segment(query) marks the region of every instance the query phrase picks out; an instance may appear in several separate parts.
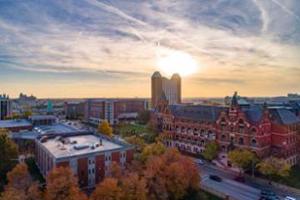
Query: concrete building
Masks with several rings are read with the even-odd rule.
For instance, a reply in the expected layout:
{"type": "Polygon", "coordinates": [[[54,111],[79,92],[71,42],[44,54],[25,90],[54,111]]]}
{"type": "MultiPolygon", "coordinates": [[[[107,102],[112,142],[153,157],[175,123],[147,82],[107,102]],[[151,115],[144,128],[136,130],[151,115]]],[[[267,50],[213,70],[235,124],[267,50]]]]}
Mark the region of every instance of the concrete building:
{"type": "Polygon", "coordinates": [[[236,93],[232,98],[230,106],[188,105],[175,105],[171,106],[167,104],[167,100],[161,100],[156,109],[152,114],[152,121],[161,131],[162,136],[166,145],[172,147],[176,147],[180,150],[188,153],[199,154],[205,149],[205,145],[212,141],[216,141],[219,145],[221,149],[221,154],[226,157],[228,152],[235,148],[248,149],[254,152],[258,157],[263,158],[273,155],[285,159],[290,165],[294,165],[298,162],[299,150],[296,145],[299,142],[300,118],[290,110],[284,107],[269,107],[266,105],[247,104],[243,101],[239,101],[236,93]]]}
{"type": "Polygon", "coordinates": [[[11,104],[11,100],[10,100],[8,95],[4,94],[2,95],[0,95],[0,120],[4,120],[6,117],[10,117],[12,114],[11,104]]]}
{"type": "Polygon", "coordinates": [[[174,74],[171,78],[172,79],[168,79],[165,77],[161,76],[161,74],[157,71],[152,75],[151,80],[151,102],[152,108],[155,108],[163,92],[166,97],[170,105],[176,104],[180,104],[181,102],[181,79],[179,75],[178,74],[174,74]]]}
{"type": "Polygon", "coordinates": [[[111,124],[115,124],[119,122],[119,118],[122,117],[122,121],[126,115],[123,114],[130,114],[132,115],[128,115],[131,119],[134,113],[136,117],[138,112],[144,111],[148,109],[148,100],[144,99],[90,99],[85,102],[84,111],[84,120],[93,124],[98,125],[101,121],[106,120],[111,124]]]}
{"type": "Polygon", "coordinates": [[[85,103],[83,102],[65,102],[64,105],[64,112],[66,116],[67,119],[77,119],[82,117],[83,119],[84,115],[84,109],[85,103]]]}
{"type": "Polygon", "coordinates": [[[17,119],[13,120],[0,120],[0,129],[5,129],[12,132],[17,132],[27,130],[32,130],[32,126],[33,127],[30,121],[23,119],[17,119]]]}
{"type": "Polygon", "coordinates": [[[45,176],[55,167],[70,167],[73,172],[78,179],[79,183],[82,188],[94,188],[96,184],[102,181],[106,176],[110,175],[110,166],[114,161],[123,168],[125,167],[126,163],[130,163],[133,159],[133,149],[131,145],[102,136],[89,133],[78,133],[80,134],[56,135],[45,135],[41,136],[36,139],[36,158],[37,164],[41,172],[45,176]]]}

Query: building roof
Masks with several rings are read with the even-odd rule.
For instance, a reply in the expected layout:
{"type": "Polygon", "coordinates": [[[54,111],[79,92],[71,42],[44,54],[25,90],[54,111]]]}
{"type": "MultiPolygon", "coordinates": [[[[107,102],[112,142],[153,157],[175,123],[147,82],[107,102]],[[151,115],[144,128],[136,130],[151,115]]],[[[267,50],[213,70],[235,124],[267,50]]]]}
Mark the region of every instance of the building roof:
{"type": "Polygon", "coordinates": [[[227,109],[224,107],[219,106],[201,105],[173,105],[169,106],[170,109],[172,114],[176,117],[180,118],[184,118],[193,120],[209,122],[215,122],[218,118],[220,113],[227,109]]]}
{"type": "Polygon", "coordinates": [[[28,120],[22,119],[18,119],[16,120],[0,120],[0,128],[10,128],[23,127],[32,126],[32,125],[28,120]]]}
{"type": "Polygon", "coordinates": [[[57,117],[53,115],[34,115],[29,117],[31,118],[29,119],[33,120],[37,120],[52,119],[57,119],[57,117]]]}
{"type": "Polygon", "coordinates": [[[270,108],[270,111],[272,118],[273,121],[279,124],[288,125],[293,124],[300,123],[300,118],[295,115],[294,113],[287,109],[283,108],[270,108]]]}
{"type": "Polygon", "coordinates": [[[44,147],[56,158],[64,158],[83,155],[87,154],[91,154],[101,152],[111,151],[123,148],[124,146],[121,145],[114,142],[93,134],[85,134],[81,135],[76,135],[64,137],[60,137],[58,136],[54,138],[46,139],[42,137],[41,139],[40,137],[40,144],[44,147]]]}
{"type": "Polygon", "coordinates": [[[261,106],[256,105],[252,105],[250,106],[242,109],[244,112],[246,116],[249,121],[249,122],[256,123],[260,121],[262,119],[263,115],[263,110],[261,106]]]}

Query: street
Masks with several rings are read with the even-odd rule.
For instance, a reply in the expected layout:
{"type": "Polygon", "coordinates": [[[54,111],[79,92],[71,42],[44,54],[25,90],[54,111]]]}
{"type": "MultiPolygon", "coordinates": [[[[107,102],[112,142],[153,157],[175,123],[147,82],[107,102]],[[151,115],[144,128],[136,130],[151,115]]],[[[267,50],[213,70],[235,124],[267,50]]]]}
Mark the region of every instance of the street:
{"type": "Polygon", "coordinates": [[[282,199],[287,196],[291,196],[300,200],[300,194],[292,193],[279,188],[276,188],[267,184],[266,185],[262,185],[256,182],[247,179],[245,183],[242,183],[232,180],[237,176],[236,173],[228,170],[227,171],[211,164],[204,162],[206,163],[198,166],[200,171],[201,180],[201,184],[205,186],[221,193],[226,194],[236,199],[241,200],[248,200],[246,199],[252,200],[259,199],[261,189],[265,189],[267,188],[273,191],[282,199]],[[209,179],[209,175],[216,175],[222,178],[222,182],[217,182],[213,180],[209,179]]]}

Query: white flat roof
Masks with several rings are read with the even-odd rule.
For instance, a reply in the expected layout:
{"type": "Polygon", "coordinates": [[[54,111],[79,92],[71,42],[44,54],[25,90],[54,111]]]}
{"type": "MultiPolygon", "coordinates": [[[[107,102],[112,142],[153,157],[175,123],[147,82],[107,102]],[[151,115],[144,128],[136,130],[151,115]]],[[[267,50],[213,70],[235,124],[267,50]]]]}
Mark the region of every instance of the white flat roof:
{"type": "Polygon", "coordinates": [[[68,142],[70,143],[64,144],[57,138],[49,139],[45,142],[40,144],[46,148],[55,158],[63,158],[76,156],[100,152],[109,151],[117,149],[124,147],[120,145],[107,140],[102,138],[102,144],[97,147],[95,145],[100,143],[100,137],[90,134],[91,135],[87,135],[69,136],[64,138],[70,141],[68,142]],[[78,149],[75,148],[78,147],[83,147],[86,146],[86,148],[78,149]],[[90,148],[94,145],[94,149],[90,148]],[[76,141],[76,143],[72,142],[76,141]]]}
{"type": "Polygon", "coordinates": [[[0,120],[0,128],[6,128],[19,127],[30,126],[32,125],[29,121],[24,119],[19,119],[21,120],[17,119],[19,120],[0,120]]]}

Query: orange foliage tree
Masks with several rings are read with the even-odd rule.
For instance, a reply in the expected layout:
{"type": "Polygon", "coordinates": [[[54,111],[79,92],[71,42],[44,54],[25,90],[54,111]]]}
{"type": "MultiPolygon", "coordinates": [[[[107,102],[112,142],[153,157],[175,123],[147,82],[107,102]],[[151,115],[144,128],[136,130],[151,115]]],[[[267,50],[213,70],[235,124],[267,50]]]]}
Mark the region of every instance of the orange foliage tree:
{"type": "Polygon", "coordinates": [[[74,175],[73,176],[72,172],[70,168],[58,167],[60,168],[54,168],[48,175],[46,181],[47,183],[45,199],[48,200],[85,200],[87,199],[86,195],[82,192],[78,186],[78,182],[74,175]]]}
{"type": "Polygon", "coordinates": [[[5,188],[5,191],[2,198],[4,200],[38,200],[42,199],[42,195],[41,191],[40,191],[37,183],[32,180],[27,168],[27,164],[18,164],[13,170],[7,173],[8,184],[5,188]]]}
{"type": "Polygon", "coordinates": [[[118,180],[114,178],[106,178],[97,186],[90,199],[93,200],[121,200],[122,195],[122,191],[118,184],[118,180]]]}

